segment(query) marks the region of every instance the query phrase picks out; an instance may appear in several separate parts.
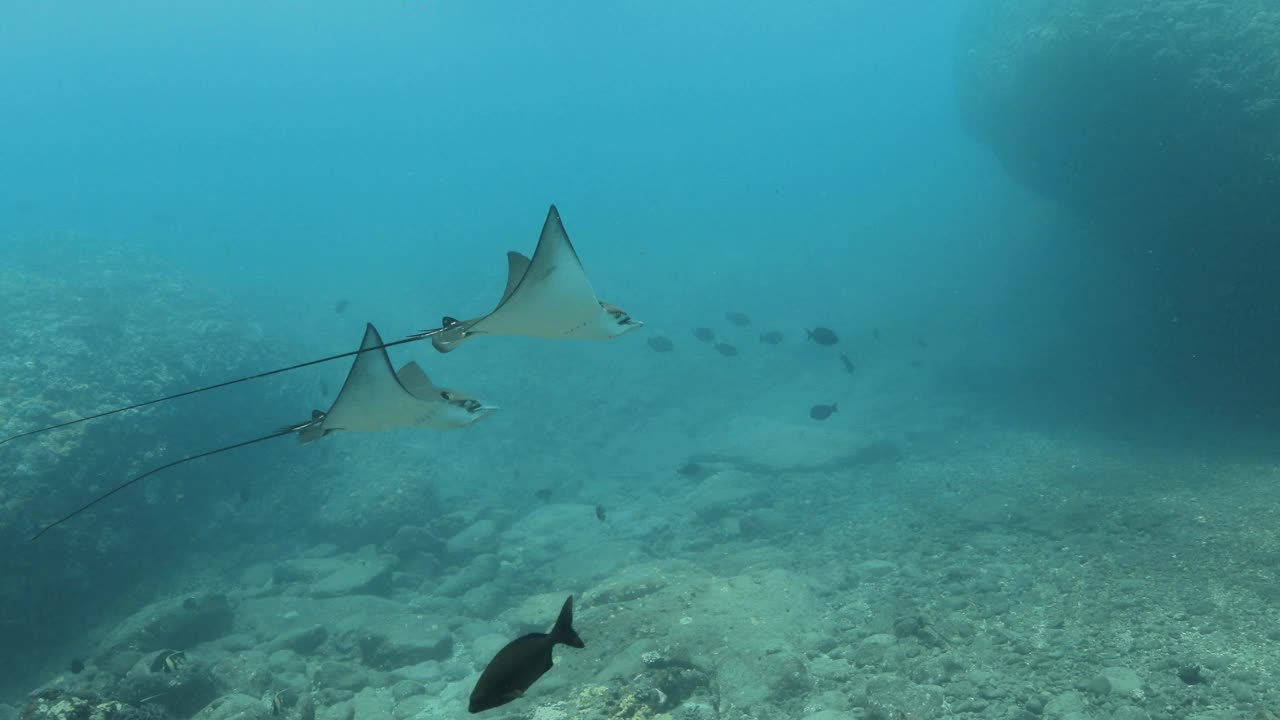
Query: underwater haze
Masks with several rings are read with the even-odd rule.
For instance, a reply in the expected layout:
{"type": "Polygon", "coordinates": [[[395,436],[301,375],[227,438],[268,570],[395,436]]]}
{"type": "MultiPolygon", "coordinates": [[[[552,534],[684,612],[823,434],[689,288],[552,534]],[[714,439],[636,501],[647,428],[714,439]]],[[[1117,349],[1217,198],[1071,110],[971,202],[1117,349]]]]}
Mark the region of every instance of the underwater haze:
{"type": "Polygon", "coordinates": [[[421,720],[484,715],[521,720],[1280,718],[1280,572],[1276,320],[1274,208],[1280,207],[1280,149],[1266,129],[1280,114],[1280,24],[1261,2],[986,0],[912,2],[123,2],[9,3],[0,21],[0,720],[421,720]]]}

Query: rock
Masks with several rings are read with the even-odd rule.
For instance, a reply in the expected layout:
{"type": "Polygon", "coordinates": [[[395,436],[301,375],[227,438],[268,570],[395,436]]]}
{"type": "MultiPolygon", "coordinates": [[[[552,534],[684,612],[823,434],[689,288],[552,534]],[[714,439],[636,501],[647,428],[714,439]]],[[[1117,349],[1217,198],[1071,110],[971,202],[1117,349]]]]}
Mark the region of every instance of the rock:
{"type": "Polygon", "coordinates": [[[266,692],[273,683],[273,675],[269,669],[266,654],[257,650],[251,650],[226,657],[214,663],[210,670],[218,688],[233,689],[258,696],[266,692]]]}
{"type": "Polygon", "coordinates": [[[122,700],[138,706],[144,698],[150,698],[150,702],[162,707],[172,715],[182,717],[192,716],[219,696],[216,680],[211,670],[211,664],[226,656],[211,650],[207,646],[199,653],[185,653],[183,662],[173,671],[152,671],[157,656],[166,651],[159,651],[142,656],[119,684],[114,692],[122,700]]]}
{"type": "Polygon", "coordinates": [[[850,572],[862,579],[874,579],[883,577],[896,571],[898,566],[889,561],[877,559],[871,559],[853,565],[850,572]]]}
{"type": "Polygon", "coordinates": [[[325,626],[317,624],[307,627],[286,631],[267,644],[266,648],[268,652],[274,652],[280,650],[291,650],[301,655],[307,655],[313,652],[328,639],[328,633],[325,626]]]}
{"type": "Polygon", "coordinates": [[[317,666],[312,676],[313,686],[319,689],[331,689],[348,690],[354,692],[367,686],[369,682],[369,674],[366,669],[354,663],[338,661],[324,661],[317,666]]]}
{"type": "Polygon", "coordinates": [[[361,594],[376,595],[390,589],[390,577],[396,562],[394,556],[382,555],[369,551],[362,551],[361,553],[343,556],[336,568],[313,584],[311,590],[315,597],[335,597],[361,594]]]}
{"type": "Polygon", "coordinates": [[[419,694],[396,702],[393,713],[396,720],[406,720],[420,716],[437,702],[434,699],[425,695],[419,694]]]}
{"type": "Polygon", "coordinates": [[[751,510],[759,504],[769,483],[761,476],[750,475],[736,470],[724,470],[709,476],[688,493],[683,503],[685,507],[693,511],[701,520],[709,522],[717,521],[731,514],[743,513],[751,510]]]}
{"type": "Polygon", "coordinates": [[[110,664],[109,656],[123,650],[149,652],[163,648],[186,649],[203,642],[215,640],[231,631],[233,619],[231,606],[226,596],[218,593],[200,593],[160,601],[143,608],[116,626],[106,639],[97,656],[100,665],[110,664]]]}
{"type": "Polygon", "coordinates": [[[1066,691],[1055,696],[1045,705],[1043,717],[1047,720],[1084,720],[1089,717],[1086,711],[1086,701],[1080,693],[1075,691],[1066,691]]]}
{"type": "Polygon", "coordinates": [[[393,696],[389,688],[364,688],[351,701],[357,718],[387,718],[392,717],[395,703],[393,696]]]}
{"type": "Polygon", "coordinates": [[[374,618],[361,625],[355,633],[355,642],[359,649],[362,661],[370,667],[382,670],[390,670],[431,660],[444,660],[450,656],[453,646],[452,638],[448,631],[425,620],[410,616],[395,616],[374,618]]]}
{"type": "Polygon", "coordinates": [[[394,699],[398,703],[406,698],[423,694],[425,691],[423,684],[409,680],[401,680],[392,685],[392,691],[394,699]]]}
{"type": "Polygon", "coordinates": [[[229,694],[216,699],[195,714],[192,720],[273,720],[271,705],[260,699],[242,694],[229,694]]]}
{"type": "Polygon", "coordinates": [[[1123,667],[1108,667],[1103,669],[1100,676],[1107,684],[1110,693],[1131,697],[1140,692],[1142,687],[1141,677],[1134,670],[1123,667]]]}
{"type": "Polygon", "coordinates": [[[330,706],[321,708],[317,713],[317,720],[354,720],[355,709],[349,701],[343,701],[330,706]]]}
{"type": "Polygon", "coordinates": [[[446,549],[449,556],[455,560],[463,560],[486,553],[493,552],[497,547],[498,528],[492,520],[483,519],[473,523],[449,539],[446,544],[446,549]]]}
{"type": "Polygon", "coordinates": [[[471,588],[483,586],[496,578],[500,567],[500,562],[496,556],[491,554],[487,554],[473,558],[463,565],[457,567],[443,578],[436,588],[436,594],[442,597],[455,597],[462,594],[471,588]]]}

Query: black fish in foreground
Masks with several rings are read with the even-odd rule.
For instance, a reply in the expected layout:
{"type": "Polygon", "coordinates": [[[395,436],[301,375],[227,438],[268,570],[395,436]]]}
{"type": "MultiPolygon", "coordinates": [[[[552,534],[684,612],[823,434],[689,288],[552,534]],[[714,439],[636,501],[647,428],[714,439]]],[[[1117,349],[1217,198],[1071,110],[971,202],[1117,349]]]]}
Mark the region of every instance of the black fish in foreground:
{"type": "Polygon", "coordinates": [[[783,334],[778,331],[771,331],[761,335],[759,339],[762,343],[774,345],[780,344],[783,340],[783,334]]]}
{"type": "Polygon", "coordinates": [[[855,369],[854,363],[852,361],[846,354],[841,354],[840,357],[845,370],[849,374],[853,374],[855,369]]]}
{"type": "Polygon", "coordinates": [[[838,338],[834,332],[828,328],[824,327],[816,327],[812,329],[806,329],[807,337],[822,346],[831,346],[838,343],[838,338]]]}
{"type": "Polygon", "coordinates": [[[703,342],[711,342],[715,340],[715,334],[713,330],[705,327],[698,327],[692,331],[695,338],[703,342]]]}
{"type": "Polygon", "coordinates": [[[664,336],[654,336],[647,339],[647,345],[656,352],[663,353],[672,351],[674,348],[674,343],[668,338],[664,336]]]}
{"type": "Polygon", "coordinates": [[[826,420],[833,414],[837,412],[837,405],[834,403],[829,405],[823,404],[816,405],[812,407],[809,414],[812,419],[819,420],[826,420]]]}
{"type": "Polygon", "coordinates": [[[739,353],[736,347],[727,343],[717,343],[714,347],[720,354],[729,357],[735,356],[739,353]]]}
{"type": "Polygon", "coordinates": [[[751,324],[751,320],[749,316],[744,313],[737,312],[726,313],[726,319],[735,326],[746,326],[751,324]]]}
{"type": "Polygon", "coordinates": [[[586,646],[572,626],[573,599],[571,595],[565,602],[550,634],[535,633],[526,635],[513,641],[502,648],[485,668],[470,696],[468,708],[470,713],[476,713],[504,705],[523,695],[533,683],[552,667],[552,648],[558,644],[565,644],[579,649],[586,646]]]}

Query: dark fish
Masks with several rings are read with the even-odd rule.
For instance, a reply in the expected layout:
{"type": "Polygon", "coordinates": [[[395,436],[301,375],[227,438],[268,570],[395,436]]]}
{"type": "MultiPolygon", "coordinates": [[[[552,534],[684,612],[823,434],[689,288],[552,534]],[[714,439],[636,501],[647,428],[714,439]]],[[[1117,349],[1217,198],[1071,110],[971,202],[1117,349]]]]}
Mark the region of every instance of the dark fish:
{"type": "Polygon", "coordinates": [[[783,334],[778,331],[770,331],[760,336],[760,341],[763,343],[774,345],[780,344],[783,340],[783,334]]]}
{"type": "Polygon", "coordinates": [[[597,504],[595,508],[595,514],[597,518],[600,522],[604,522],[606,519],[606,510],[603,505],[597,504]]]}
{"type": "Polygon", "coordinates": [[[693,330],[693,334],[695,338],[703,342],[713,342],[715,339],[715,333],[711,329],[704,327],[699,327],[693,330]]]}
{"type": "Polygon", "coordinates": [[[85,669],[85,665],[83,661],[77,658],[70,661],[69,668],[70,672],[77,675],[85,669]]]}
{"type": "Polygon", "coordinates": [[[927,348],[929,343],[923,339],[919,339],[919,337],[916,341],[917,345],[922,348],[927,348]]]}
{"type": "Polygon", "coordinates": [[[881,336],[880,331],[877,327],[876,329],[873,329],[873,338],[877,341],[881,341],[881,336]]]}
{"type": "Polygon", "coordinates": [[[246,480],[241,482],[238,488],[238,496],[241,504],[246,504],[251,500],[252,492],[250,483],[246,480]]]}
{"type": "Polygon", "coordinates": [[[822,346],[831,346],[838,343],[838,338],[834,332],[828,328],[824,327],[815,327],[814,329],[806,329],[807,337],[822,346]]]}
{"type": "Polygon", "coordinates": [[[700,463],[692,460],[687,461],[677,469],[677,472],[682,475],[688,477],[697,477],[703,475],[704,469],[700,463]]]}
{"type": "Polygon", "coordinates": [[[744,313],[738,312],[727,313],[725,317],[731,323],[736,326],[746,326],[751,324],[751,320],[749,316],[744,313]]]}
{"type": "Polygon", "coordinates": [[[538,490],[534,492],[535,497],[536,497],[544,502],[548,502],[552,495],[552,490],[548,488],[543,488],[538,490]]]}
{"type": "Polygon", "coordinates": [[[672,351],[674,348],[674,343],[668,338],[664,336],[654,336],[647,339],[647,345],[656,352],[663,353],[672,351]]]}
{"type": "Polygon", "coordinates": [[[337,302],[335,308],[335,312],[340,315],[344,313],[347,308],[349,304],[346,299],[342,299],[337,302]]]}
{"type": "Polygon", "coordinates": [[[841,354],[840,358],[843,364],[845,371],[849,374],[853,374],[855,368],[854,364],[849,357],[845,354],[841,354]]]}
{"type": "Polygon", "coordinates": [[[727,343],[717,343],[714,347],[719,353],[727,357],[737,356],[738,352],[737,348],[727,343]]]}
{"type": "Polygon", "coordinates": [[[484,669],[470,696],[468,709],[471,714],[501,706],[522,696],[528,688],[552,667],[552,648],[561,643],[578,649],[586,646],[572,626],[572,615],[573,599],[571,595],[565,602],[550,634],[533,633],[514,640],[501,649],[484,669]]]}
{"type": "Polygon", "coordinates": [[[812,419],[819,420],[826,420],[833,414],[837,412],[837,405],[834,403],[829,405],[823,404],[816,405],[812,407],[809,414],[812,419]]]}

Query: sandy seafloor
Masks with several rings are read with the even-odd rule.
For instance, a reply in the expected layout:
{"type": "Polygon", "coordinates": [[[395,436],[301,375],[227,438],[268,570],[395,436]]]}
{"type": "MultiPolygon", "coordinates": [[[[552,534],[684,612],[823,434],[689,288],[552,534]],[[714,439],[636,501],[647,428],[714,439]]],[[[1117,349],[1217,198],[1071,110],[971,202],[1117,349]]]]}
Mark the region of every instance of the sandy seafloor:
{"type": "MultiPolygon", "coordinates": [[[[566,594],[576,594],[576,625],[586,649],[556,648],[556,665],[524,698],[486,714],[494,718],[805,718],[813,720],[844,718],[1274,718],[1280,710],[1280,526],[1275,522],[1280,476],[1273,464],[1063,430],[1018,429],[959,410],[935,407],[928,423],[893,426],[887,406],[874,424],[846,409],[841,424],[736,414],[689,431],[677,418],[665,424],[667,437],[618,439],[620,463],[668,469],[621,476],[592,497],[610,508],[603,524],[580,495],[473,505],[388,532],[385,542],[363,548],[313,547],[290,557],[253,559],[249,550],[199,559],[162,599],[101,630],[84,673],[53,676],[46,687],[136,703],[143,698],[182,718],[272,717],[271,697],[284,689],[285,716],[343,720],[465,717],[466,698],[481,667],[504,642],[524,632],[546,631],[566,594]],[[175,674],[146,671],[152,652],[163,648],[184,650],[189,661],[175,674]]],[[[25,717],[86,717],[67,696],[50,693],[30,706],[25,717]]],[[[559,471],[564,487],[600,482],[561,458],[546,457],[541,472],[559,471]]],[[[0,708],[2,720],[17,715],[22,698],[0,708]]]]}

